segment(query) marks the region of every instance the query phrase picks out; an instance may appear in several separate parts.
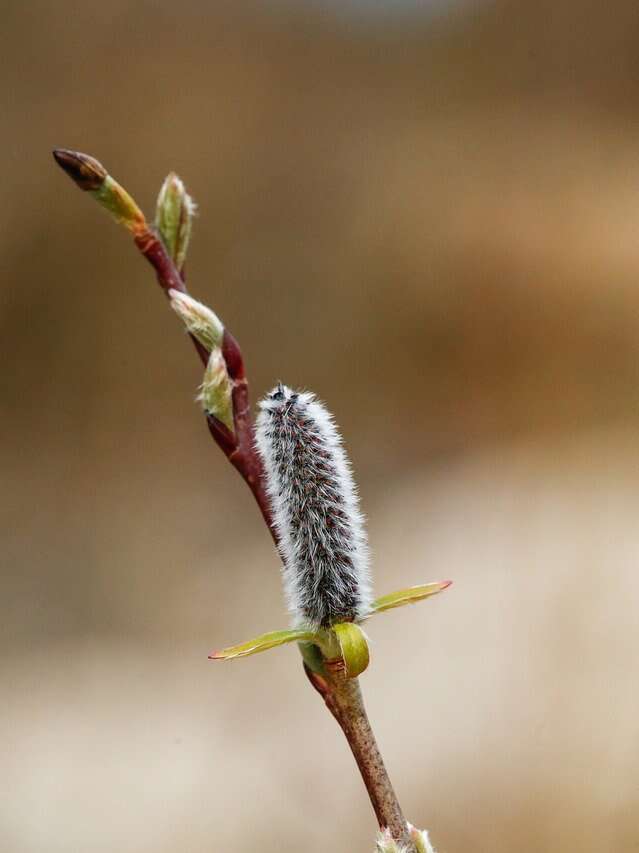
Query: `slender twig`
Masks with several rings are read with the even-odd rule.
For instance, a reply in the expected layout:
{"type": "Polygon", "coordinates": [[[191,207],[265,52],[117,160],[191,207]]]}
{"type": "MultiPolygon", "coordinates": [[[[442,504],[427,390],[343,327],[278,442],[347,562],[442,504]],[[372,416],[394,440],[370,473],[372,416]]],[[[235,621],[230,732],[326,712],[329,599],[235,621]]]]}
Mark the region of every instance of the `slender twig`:
{"type": "MultiPolygon", "coordinates": [[[[264,492],[261,461],[255,449],[253,425],[250,409],[248,382],[245,373],[242,352],[234,336],[225,327],[222,349],[229,375],[233,383],[233,405],[235,429],[235,436],[213,416],[206,416],[210,432],[229,460],[243,477],[253,494],[275,541],[276,537],[269,506],[264,492]]],[[[134,237],[135,244],[155,270],[158,282],[167,296],[172,289],[187,293],[186,285],[155,230],[148,226],[134,237]]],[[[197,340],[193,339],[201,359],[205,365],[208,357],[206,350],[197,340]]]]}
{"type": "Polygon", "coordinates": [[[346,678],[339,664],[331,671],[330,662],[326,662],[327,676],[323,677],[305,666],[305,671],[311,683],[323,698],[327,707],[343,730],[361,774],[380,827],[390,829],[393,838],[409,850],[414,849],[407,824],[384,763],[366,711],[358,678],[346,678]]]}
{"type": "MultiPolygon", "coordinates": [[[[308,677],[343,730],[359,769],[381,829],[388,828],[395,839],[409,852],[416,849],[409,835],[409,830],[385,767],[368,718],[357,678],[345,678],[342,661],[326,661],[325,677],[304,666],[308,677]]],[[[278,539],[265,489],[262,464],[254,444],[254,430],[249,401],[248,386],[241,349],[235,338],[225,327],[222,348],[229,376],[233,384],[232,399],[235,434],[212,415],[207,416],[209,430],[215,441],[246,482],[255,498],[277,546],[278,539]]],[[[119,185],[115,185],[135,213],[128,222],[116,213],[116,217],[131,231],[136,246],[155,270],[158,283],[167,296],[172,289],[187,294],[185,282],[156,231],[146,220],[133,201],[119,185]]],[[[88,155],[63,149],[53,151],[56,161],[81,189],[97,193],[108,174],[100,163],[88,155]]],[[[191,336],[200,359],[206,365],[209,353],[201,343],[191,336]]]]}
{"type": "MultiPolygon", "coordinates": [[[[207,416],[208,428],[215,441],[246,482],[254,496],[272,536],[276,540],[269,504],[264,491],[261,461],[254,447],[254,434],[250,408],[248,385],[241,350],[233,335],[225,327],[222,348],[230,379],[233,383],[233,400],[235,435],[223,424],[212,415],[207,416]]],[[[140,211],[134,222],[129,227],[136,246],[154,269],[158,283],[167,297],[172,289],[187,294],[186,285],[155,229],[150,226],[140,211]]],[[[88,155],[63,149],[56,149],[53,153],[56,161],[82,190],[95,192],[107,176],[107,172],[98,161],[88,155]]],[[[191,336],[202,363],[206,365],[208,356],[206,348],[191,336]]]]}

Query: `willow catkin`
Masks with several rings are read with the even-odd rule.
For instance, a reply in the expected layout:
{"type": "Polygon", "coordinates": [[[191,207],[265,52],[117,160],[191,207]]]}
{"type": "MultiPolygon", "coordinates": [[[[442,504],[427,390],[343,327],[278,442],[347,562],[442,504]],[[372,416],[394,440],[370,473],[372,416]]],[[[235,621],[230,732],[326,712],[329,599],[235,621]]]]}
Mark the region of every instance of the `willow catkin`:
{"type": "Polygon", "coordinates": [[[295,392],[280,383],[260,404],[261,410],[257,420],[256,443],[265,467],[267,493],[270,500],[284,566],[283,573],[286,596],[295,627],[324,628],[341,621],[356,621],[368,615],[371,601],[367,545],[358,498],[349,463],[331,415],[310,392],[295,392]]]}

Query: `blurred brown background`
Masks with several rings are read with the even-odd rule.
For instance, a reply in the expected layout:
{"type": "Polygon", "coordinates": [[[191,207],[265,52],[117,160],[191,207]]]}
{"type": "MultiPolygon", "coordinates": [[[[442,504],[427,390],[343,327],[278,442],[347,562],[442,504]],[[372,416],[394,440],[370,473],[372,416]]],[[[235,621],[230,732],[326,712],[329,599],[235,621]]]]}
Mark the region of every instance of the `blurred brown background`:
{"type": "Polygon", "coordinates": [[[370,530],[377,590],[451,576],[456,585],[432,602],[371,622],[374,661],[363,681],[371,716],[406,813],[415,824],[429,828],[439,853],[617,853],[639,850],[639,724],[636,656],[639,538],[639,9],[634,1],[371,3],[303,2],[5,2],[1,39],[2,474],[0,848],[4,853],[202,853],[212,851],[372,851],[374,820],[344,740],[303,678],[294,648],[226,666],[207,662],[209,650],[285,624],[276,557],[248,491],[212,444],[193,399],[200,374],[193,352],[130,241],[54,167],[49,149],[60,145],[94,153],[150,211],[163,176],[175,168],[195,194],[201,210],[189,262],[190,290],[213,307],[242,341],[256,399],[278,379],[314,389],[336,413],[357,471],[370,530]]]}

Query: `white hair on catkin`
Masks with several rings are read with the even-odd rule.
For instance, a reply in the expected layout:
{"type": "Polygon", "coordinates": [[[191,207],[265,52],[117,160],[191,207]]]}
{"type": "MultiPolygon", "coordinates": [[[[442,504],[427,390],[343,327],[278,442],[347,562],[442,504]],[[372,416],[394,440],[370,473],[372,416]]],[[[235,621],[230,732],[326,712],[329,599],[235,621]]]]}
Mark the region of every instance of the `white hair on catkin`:
{"type": "Polygon", "coordinates": [[[295,626],[314,628],[327,627],[337,622],[358,620],[368,615],[371,602],[367,542],[357,494],[349,463],[331,415],[311,392],[297,392],[280,384],[260,403],[256,434],[256,445],[264,464],[267,491],[270,501],[284,566],[283,573],[287,601],[295,626]]]}

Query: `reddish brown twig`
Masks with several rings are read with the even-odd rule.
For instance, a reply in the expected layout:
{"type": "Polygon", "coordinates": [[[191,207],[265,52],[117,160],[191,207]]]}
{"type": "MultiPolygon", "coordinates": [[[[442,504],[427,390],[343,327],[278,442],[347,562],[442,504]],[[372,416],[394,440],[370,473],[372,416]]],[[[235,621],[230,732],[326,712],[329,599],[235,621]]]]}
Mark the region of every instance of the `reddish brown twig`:
{"type": "MultiPolygon", "coordinates": [[[[230,461],[242,476],[251,490],[256,500],[273,538],[277,542],[269,505],[264,491],[261,462],[254,445],[254,431],[250,408],[248,381],[246,377],[242,353],[239,344],[229,330],[225,327],[222,350],[230,378],[233,382],[233,405],[235,429],[235,436],[213,416],[207,416],[207,423],[212,436],[230,461]]],[[[134,242],[155,270],[158,282],[167,296],[172,289],[187,293],[184,281],[155,231],[147,226],[146,230],[134,235],[134,242]]],[[[191,336],[202,361],[206,364],[208,356],[206,349],[191,336]]]]}
{"type": "MultiPolygon", "coordinates": [[[[229,330],[225,327],[222,349],[229,375],[233,383],[233,404],[235,436],[211,414],[207,416],[209,431],[229,460],[243,477],[255,498],[273,538],[277,542],[269,505],[264,491],[261,462],[254,445],[254,430],[250,407],[248,381],[246,377],[242,353],[239,344],[229,330]]],[[[155,270],[158,282],[167,296],[171,288],[187,294],[186,285],[159,237],[148,225],[144,231],[134,236],[134,242],[155,270]]],[[[206,364],[208,357],[207,351],[196,339],[191,336],[202,362],[206,364]]]]}
{"type": "MultiPolygon", "coordinates": [[[[222,349],[230,378],[233,383],[233,398],[235,435],[223,424],[213,416],[207,416],[208,428],[215,441],[246,482],[254,496],[272,536],[276,540],[270,509],[265,493],[261,473],[261,461],[254,447],[254,434],[250,408],[248,386],[241,349],[232,334],[225,328],[222,349]]],[[[126,221],[119,210],[114,214],[131,232],[136,246],[155,270],[157,281],[167,297],[172,290],[188,293],[184,281],[156,231],[151,227],[130,197],[116,184],[116,192],[121,191],[124,198],[123,212],[131,214],[126,221]]],[[[98,196],[109,174],[98,161],[88,155],[64,149],[56,149],[53,154],[56,161],[72,179],[80,189],[98,196]]],[[[209,354],[204,346],[191,336],[202,363],[206,365],[209,354]]],[[[108,209],[113,213],[112,205],[108,209]]]]}
{"type": "Polygon", "coordinates": [[[408,827],[377,744],[365,707],[358,678],[345,678],[343,671],[330,672],[330,662],[326,662],[327,677],[314,672],[305,664],[304,669],[311,684],[323,698],[327,707],[340,726],[347,740],[359,769],[380,827],[390,829],[393,838],[408,850],[414,848],[408,827]]]}

